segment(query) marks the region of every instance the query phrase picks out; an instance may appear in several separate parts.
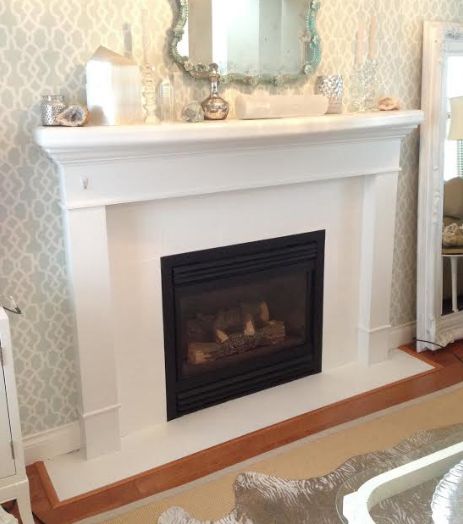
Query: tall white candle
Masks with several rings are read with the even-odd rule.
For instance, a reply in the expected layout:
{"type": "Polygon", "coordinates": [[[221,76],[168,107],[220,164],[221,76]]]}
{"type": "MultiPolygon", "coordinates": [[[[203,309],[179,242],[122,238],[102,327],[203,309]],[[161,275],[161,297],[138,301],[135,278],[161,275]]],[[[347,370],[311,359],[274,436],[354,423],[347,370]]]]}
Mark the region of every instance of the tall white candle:
{"type": "Polygon", "coordinates": [[[356,65],[360,65],[364,62],[365,58],[366,46],[366,28],[365,24],[362,20],[359,24],[357,33],[355,61],[356,65]]]}
{"type": "Polygon", "coordinates": [[[378,23],[377,16],[373,15],[370,22],[369,43],[369,54],[368,56],[370,60],[374,60],[377,58],[378,50],[378,23]]]}
{"type": "Polygon", "coordinates": [[[147,65],[149,62],[149,50],[150,46],[149,41],[149,37],[148,10],[143,9],[141,13],[142,36],[143,54],[143,62],[147,65]]]}

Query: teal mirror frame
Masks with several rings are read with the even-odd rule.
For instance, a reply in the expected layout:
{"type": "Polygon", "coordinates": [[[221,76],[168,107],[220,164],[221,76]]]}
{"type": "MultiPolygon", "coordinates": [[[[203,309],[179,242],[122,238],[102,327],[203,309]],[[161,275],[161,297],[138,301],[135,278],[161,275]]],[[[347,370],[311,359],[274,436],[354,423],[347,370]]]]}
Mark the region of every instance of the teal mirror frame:
{"type": "MultiPolygon", "coordinates": [[[[308,78],[315,72],[321,60],[321,44],[316,25],[317,16],[320,6],[320,0],[309,0],[306,18],[306,52],[307,60],[303,65],[299,74],[269,75],[258,75],[254,76],[238,73],[230,73],[221,76],[221,84],[240,83],[250,86],[265,85],[282,86],[308,78]]],[[[189,7],[189,0],[176,0],[177,8],[172,29],[170,33],[170,41],[169,45],[171,57],[183,70],[194,78],[199,79],[208,78],[212,65],[202,64],[193,64],[187,56],[182,56],[178,51],[178,45],[182,39],[188,19],[189,7]]]]}

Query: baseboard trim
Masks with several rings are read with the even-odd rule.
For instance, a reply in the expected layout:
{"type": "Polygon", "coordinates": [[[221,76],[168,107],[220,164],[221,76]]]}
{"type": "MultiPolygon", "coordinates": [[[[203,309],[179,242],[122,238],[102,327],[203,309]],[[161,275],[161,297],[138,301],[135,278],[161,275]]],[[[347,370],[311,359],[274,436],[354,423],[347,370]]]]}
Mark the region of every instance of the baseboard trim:
{"type": "Polygon", "coordinates": [[[397,326],[391,328],[389,334],[389,349],[395,349],[412,342],[416,336],[416,322],[411,322],[397,326]]]}
{"type": "Polygon", "coordinates": [[[48,459],[77,450],[81,448],[81,432],[79,422],[76,421],[71,423],[48,430],[27,436],[23,438],[23,442],[26,465],[39,461],[48,459]]]}

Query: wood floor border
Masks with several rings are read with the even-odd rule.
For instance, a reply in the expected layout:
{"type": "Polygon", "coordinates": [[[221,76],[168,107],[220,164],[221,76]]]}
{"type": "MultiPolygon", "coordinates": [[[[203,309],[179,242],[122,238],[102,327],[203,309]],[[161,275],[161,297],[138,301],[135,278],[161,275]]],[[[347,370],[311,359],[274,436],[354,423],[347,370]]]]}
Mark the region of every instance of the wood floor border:
{"type": "Polygon", "coordinates": [[[96,490],[84,494],[76,497],[60,501],[44,464],[40,462],[28,467],[28,474],[31,481],[32,503],[34,513],[44,524],[67,524],[117,508],[153,495],[182,485],[277,448],[330,428],[448,387],[463,382],[463,363],[449,355],[439,358],[422,355],[435,368],[418,375],[369,391],[234,439],[96,490]]]}

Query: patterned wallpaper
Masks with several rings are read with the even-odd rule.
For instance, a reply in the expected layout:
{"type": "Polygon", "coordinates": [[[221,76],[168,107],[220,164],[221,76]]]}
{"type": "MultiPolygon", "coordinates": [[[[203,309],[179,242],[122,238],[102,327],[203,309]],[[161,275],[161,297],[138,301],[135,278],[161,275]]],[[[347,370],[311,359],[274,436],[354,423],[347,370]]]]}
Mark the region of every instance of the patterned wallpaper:
{"type": "MultiPolygon", "coordinates": [[[[39,122],[38,100],[43,93],[61,92],[71,101],[84,101],[84,83],[83,64],[99,44],[122,52],[122,25],[131,23],[136,58],[141,59],[141,12],[147,8],[152,32],[150,36],[151,58],[162,77],[173,68],[167,56],[165,34],[171,23],[173,0],[26,0],[18,1],[0,2],[0,189],[0,295],[14,295],[24,311],[24,316],[11,319],[15,349],[20,406],[24,434],[32,434],[76,420],[77,393],[69,296],[66,283],[65,259],[57,174],[53,166],[33,143],[32,132],[39,122]]],[[[321,0],[319,27],[323,44],[323,60],[319,72],[341,72],[348,80],[353,59],[355,32],[359,19],[374,11],[379,16],[381,44],[379,77],[382,92],[399,96],[406,108],[419,108],[422,20],[427,19],[463,20],[463,3],[459,0],[321,0]]],[[[415,313],[415,268],[418,140],[416,134],[405,142],[403,150],[403,173],[400,178],[397,235],[395,253],[392,322],[396,325],[413,320],[415,313]]],[[[204,98],[208,88],[181,77],[177,85],[178,106],[194,98],[204,98]]],[[[230,88],[224,94],[231,102],[238,90],[230,88]]],[[[300,91],[312,89],[310,83],[300,91]]]]}

